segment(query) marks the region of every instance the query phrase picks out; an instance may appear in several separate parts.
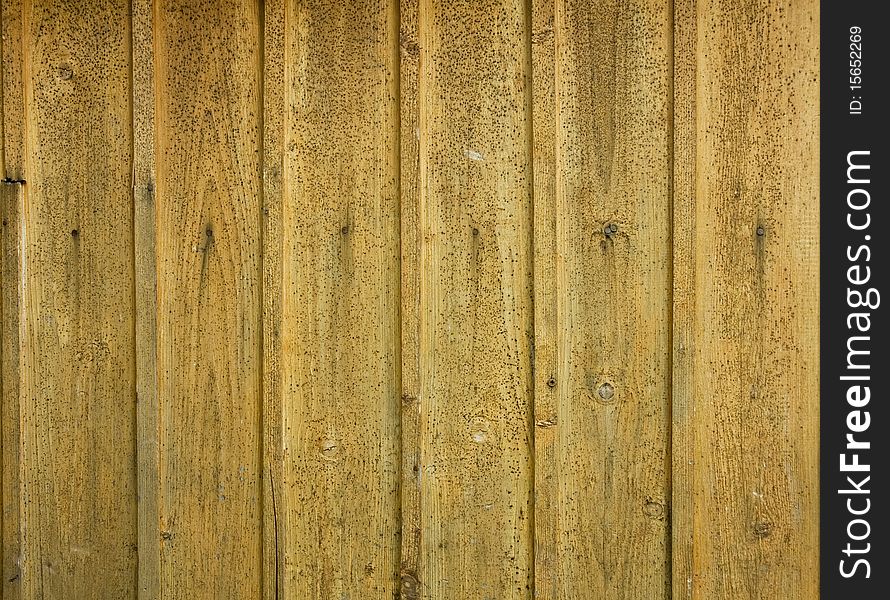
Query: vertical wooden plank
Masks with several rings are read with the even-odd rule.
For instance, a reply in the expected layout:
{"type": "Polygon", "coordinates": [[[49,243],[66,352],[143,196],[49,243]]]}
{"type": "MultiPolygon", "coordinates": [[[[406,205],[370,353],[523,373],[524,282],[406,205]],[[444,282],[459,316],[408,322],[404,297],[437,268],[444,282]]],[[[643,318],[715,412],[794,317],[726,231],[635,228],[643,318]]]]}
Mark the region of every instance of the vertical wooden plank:
{"type": "Polygon", "coordinates": [[[419,81],[420,165],[420,402],[422,538],[419,584],[422,598],[531,598],[533,593],[532,438],[532,209],[530,25],[525,3],[517,0],[455,1],[422,0],[419,15],[421,60],[419,81]]]}
{"type": "Polygon", "coordinates": [[[224,597],[229,598],[258,598],[261,594],[262,569],[261,402],[262,363],[261,248],[261,19],[258,4],[247,0],[204,2],[197,0],[166,0],[155,3],[154,27],[157,155],[156,206],[157,288],[157,378],[159,413],[160,596],[164,598],[224,597]]]}
{"type": "Polygon", "coordinates": [[[675,0],[673,11],[673,114],[672,265],[673,292],[672,307],[672,363],[671,454],[672,458],[671,515],[672,600],[693,600],[693,514],[695,499],[695,433],[696,401],[694,378],[696,347],[694,338],[696,225],[695,203],[696,125],[696,35],[697,27],[696,0],[675,0]]]}
{"type": "MultiPolygon", "coordinates": [[[[21,597],[21,559],[19,507],[20,489],[20,362],[19,327],[21,283],[20,271],[21,207],[25,191],[21,183],[2,183],[0,187],[0,219],[2,223],[0,235],[0,313],[2,320],[0,327],[0,414],[0,509],[0,554],[2,558],[0,565],[0,599],[15,600],[21,597]]],[[[19,0],[4,0],[0,6],[0,53],[2,57],[2,166],[0,178],[7,180],[24,180],[23,150],[24,140],[22,69],[22,8],[19,0]]]]}
{"type": "Polygon", "coordinates": [[[22,179],[24,171],[24,92],[22,78],[23,59],[22,0],[3,0],[0,6],[0,30],[2,34],[0,45],[2,49],[3,127],[3,178],[22,179]]]}
{"type": "Polygon", "coordinates": [[[288,4],[286,39],[286,108],[282,230],[281,370],[282,374],[282,477],[278,526],[285,529],[282,592],[286,597],[320,599],[351,597],[390,599],[397,592],[399,495],[399,227],[398,6],[394,0],[365,0],[351,3],[319,0],[288,4]]]}
{"type": "Polygon", "coordinates": [[[0,266],[0,372],[0,455],[3,464],[0,472],[2,496],[2,538],[2,581],[0,585],[0,598],[11,600],[19,598],[21,589],[19,507],[20,427],[19,414],[20,348],[19,344],[20,272],[20,215],[22,188],[21,184],[0,184],[0,266]]]}
{"type": "Polygon", "coordinates": [[[535,597],[540,600],[560,598],[558,572],[559,554],[554,534],[557,530],[559,519],[557,432],[558,418],[557,388],[558,350],[557,342],[556,219],[556,153],[557,149],[556,72],[555,0],[532,0],[532,12],[533,138],[534,294],[534,344],[533,365],[534,387],[534,451],[535,597]]]}
{"type": "Polygon", "coordinates": [[[680,255],[677,260],[694,261],[695,286],[692,313],[695,346],[690,377],[693,396],[708,402],[696,402],[692,430],[681,433],[694,444],[692,531],[693,555],[693,598],[785,598],[792,600],[818,598],[818,439],[819,358],[818,215],[819,5],[815,0],[800,2],[789,0],[697,0],[695,137],[694,256],[680,255]]]}
{"type": "Polygon", "coordinates": [[[418,84],[420,52],[418,22],[418,0],[400,0],[400,83],[399,90],[400,112],[400,143],[401,261],[401,312],[400,316],[401,340],[402,398],[401,415],[401,549],[400,582],[402,599],[408,600],[420,598],[418,575],[420,558],[421,525],[420,510],[420,447],[419,443],[420,397],[420,278],[419,257],[420,245],[419,214],[419,141],[418,84]]]}
{"type": "Polygon", "coordinates": [[[538,507],[538,594],[544,598],[669,598],[669,503],[670,307],[670,206],[671,24],[670,3],[663,0],[642,0],[630,2],[559,0],[555,16],[555,192],[548,194],[546,179],[536,186],[536,226],[555,230],[537,232],[536,262],[554,271],[537,275],[553,283],[536,282],[538,310],[545,317],[538,329],[543,356],[556,363],[553,369],[536,371],[539,401],[536,462],[538,507]],[[540,386],[552,376],[552,392],[540,386]],[[555,317],[548,318],[551,302],[555,303],[555,317]]]}
{"type": "Polygon", "coordinates": [[[156,179],[155,146],[154,12],[152,0],[132,0],[132,58],[134,179],[133,184],[134,224],[136,369],[138,493],[138,596],[139,600],[160,600],[159,473],[158,469],[159,415],[157,384],[157,279],[155,217],[155,201],[156,179]]]}
{"type": "Polygon", "coordinates": [[[285,587],[281,579],[286,559],[286,528],[279,525],[285,519],[278,503],[284,489],[283,463],[281,459],[283,446],[282,411],[281,299],[282,295],[282,218],[284,182],[284,129],[287,119],[286,95],[287,51],[286,16],[288,0],[266,0],[263,4],[262,70],[263,147],[262,151],[263,199],[262,261],[263,375],[262,433],[263,455],[262,481],[263,485],[263,600],[279,600],[285,587]]]}
{"type": "Polygon", "coordinates": [[[108,0],[25,3],[23,16],[26,192],[22,215],[21,297],[21,494],[22,594],[24,598],[131,598],[136,588],[136,520],[134,298],[132,250],[133,238],[132,172],[130,110],[130,28],[128,3],[108,0]]]}

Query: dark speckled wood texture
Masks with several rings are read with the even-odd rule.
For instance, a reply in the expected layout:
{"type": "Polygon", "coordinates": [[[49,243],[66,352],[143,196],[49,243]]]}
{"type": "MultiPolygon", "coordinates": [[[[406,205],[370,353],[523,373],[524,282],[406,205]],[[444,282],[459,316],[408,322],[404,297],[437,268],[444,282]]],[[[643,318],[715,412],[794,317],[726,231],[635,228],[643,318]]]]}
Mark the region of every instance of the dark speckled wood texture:
{"type": "Polygon", "coordinates": [[[2,445],[2,600],[811,600],[818,597],[818,2],[805,0],[2,0],[2,76],[0,434],[2,445]]]}

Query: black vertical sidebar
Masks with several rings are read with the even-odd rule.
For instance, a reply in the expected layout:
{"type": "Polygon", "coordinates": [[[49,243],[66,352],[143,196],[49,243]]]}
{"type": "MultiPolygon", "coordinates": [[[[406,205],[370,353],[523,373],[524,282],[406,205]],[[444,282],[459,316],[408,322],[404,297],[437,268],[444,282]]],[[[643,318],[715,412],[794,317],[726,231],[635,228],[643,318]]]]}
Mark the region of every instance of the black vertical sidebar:
{"type": "Polygon", "coordinates": [[[889,473],[887,455],[890,438],[887,407],[890,375],[887,350],[888,344],[886,293],[890,263],[886,261],[890,221],[887,212],[890,144],[885,113],[890,107],[885,81],[890,73],[887,50],[890,45],[890,22],[882,18],[881,1],[821,2],[821,283],[821,545],[820,551],[822,600],[869,600],[888,597],[890,589],[887,519],[889,473]]]}

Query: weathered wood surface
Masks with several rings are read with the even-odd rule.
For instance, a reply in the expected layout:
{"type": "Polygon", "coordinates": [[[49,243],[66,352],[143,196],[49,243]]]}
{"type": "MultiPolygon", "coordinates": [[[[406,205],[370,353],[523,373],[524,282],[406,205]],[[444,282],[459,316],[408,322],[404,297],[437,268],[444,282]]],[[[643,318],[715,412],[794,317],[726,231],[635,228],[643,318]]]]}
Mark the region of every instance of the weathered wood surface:
{"type": "Polygon", "coordinates": [[[133,223],[130,184],[132,173],[130,85],[129,5],[125,2],[22,2],[21,11],[23,127],[9,126],[11,152],[6,174],[18,172],[19,185],[18,244],[18,277],[9,282],[19,288],[19,492],[20,593],[22,598],[129,598],[135,594],[137,537],[136,522],[134,277],[132,265],[133,223]]]}
{"type": "Polygon", "coordinates": [[[219,0],[2,0],[2,178],[0,185],[0,408],[2,600],[83,598],[416,599],[810,599],[818,596],[818,4],[788,0],[483,0],[219,0]]]}
{"type": "Polygon", "coordinates": [[[533,584],[532,413],[532,192],[529,31],[522,1],[491,0],[484,2],[421,2],[419,13],[420,73],[419,77],[420,177],[419,205],[420,269],[420,444],[419,477],[421,516],[419,582],[422,598],[531,598],[533,584]]]}
{"type": "Polygon", "coordinates": [[[157,355],[157,301],[156,208],[157,189],[156,154],[154,16],[152,0],[135,0],[132,4],[132,68],[133,160],[134,247],[136,363],[136,431],[138,515],[138,597],[142,600],[160,600],[161,539],[159,533],[160,514],[159,473],[159,409],[157,355]]]}
{"type": "MultiPolygon", "coordinates": [[[[0,184],[0,462],[0,548],[2,555],[0,562],[0,599],[17,600],[21,598],[20,458],[20,306],[21,290],[20,235],[22,202],[25,188],[20,184],[0,184]]],[[[2,124],[3,136],[0,178],[8,180],[23,180],[24,124],[23,120],[24,96],[22,85],[22,34],[21,7],[18,2],[4,2],[0,8],[0,54],[2,58],[2,124]]]]}
{"type": "Polygon", "coordinates": [[[818,207],[819,5],[814,1],[775,0],[746,2],[699,0],[678,3],[676,54],[676,121],[675,270],[674,463],[675,516],[674,598],[818,598],[818,585],[819,233],[818,207]]]}
{"type": "Polygon", "coordinates": [[[668,594],[670,348],[670,51],[670,7],[668,2],[579,2],[564,0],[553,3],[536,2],[533,47],[539,85],[535,91],[535,166],[536,448],[536,591],[540,598],[667,598],[668,594]]]}
{"type": "Polygon", "coordinates": [[[161,598],[225,597],[230,598],[258,598],[262,584],[261,391],[262,387],[261,156],[261,16],[254,1],[199,2],[171,0],[155,3],[153,72],[155,97],[155,229],[157,288],[158,500],[159,521],[152,536],[139,543],[160,545],[159,585],[161,598]]]}
{"type": "Polygon", "coordinates": [[[420,56],[418,17],[419,19],[420,0],[400,0],[399,63],[399,95],[400,125],[399,140],[400,162],[399,167],[401,262],[400,314],[401,346],[401,406],[400,410],[401,460],[400,552],[399,579],[400,595],[407,599],[420,597],[421,587],[418,579],[421,555],[421,525],[420,384],[420,285],[421,273],[419,268],[421,236],[419,214],[420,133],[418,95],[420,56]]]}
{"type": "Polygon", "coordinates": [[[396,592],[399,555],[399,286],[399,213],[398,8],[395,0],[366,0],[350,3],[320,0],[286,5],[284,43],[282,151],[280,355],[281,373],[279,479],[275,484],[280,569],[278,583],[282,597],[314,599],[343,598],[392,598],[396,592]]]}

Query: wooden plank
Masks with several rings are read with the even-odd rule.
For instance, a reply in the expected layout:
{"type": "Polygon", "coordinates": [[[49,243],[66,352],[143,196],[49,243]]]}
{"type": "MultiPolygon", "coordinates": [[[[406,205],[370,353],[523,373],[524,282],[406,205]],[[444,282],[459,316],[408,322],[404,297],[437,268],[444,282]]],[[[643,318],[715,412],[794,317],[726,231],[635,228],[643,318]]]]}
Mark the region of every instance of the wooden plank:
{"type": "Polygon", "coordinates": [[[282,287],[282,218],[284,182],[284,130],[288,112],[286,105],[287,38],[286,31],[287,0],[266,0],[263,5],[262,67],[263,71],[263,159],[262,301],[263,319],[263,389],[262,420],[263,467],[262,471],[263,493],[263,600],[277,600],[282,597],[284,586],[281,580],[286,558],[286,528],[279,526],[284,518],[277,500],[283,492],[284,480],[282,454],[284,433],[282,427],[282,365],[281,342],[282,316],[281,309],[282,287]]]}
{"type": "MultiPolygon", "coordinates": [[[[15,600],[21,598],[20,541],[20,417],[19,409],[20,357],[19,339],[21,280],[20,275],[21,207],[25,191],[21,183],[0,184],[0,218],[2,225],[0,232],[0,331],[0,464],[0,553],[2,560],[0,564],[0,599],[15,600]]],[[[24,180],[23,148],[24,136],[22,69],[22,8],[19,0],[4,0],[0,5],[0,53],[2,57],[2,151],[0,155],[0,179],[24,180]]]]}
{"type": "Polygon", "coordinates": [[[135,364],[133,330],[133,209],[131,193],[130,64],[129,5],[125,2],[50,1],[23,5],[24,54],[26,199],[22,211],[21,302],[21,492],[22,596],[26,598],[131,598],[136,586],[135,364]]]}
{"type": "Polygon", "coordinates": [[[694,501],[691,532],[693,553],[692,598],[799,599],[818,598],[818,436],[819,360],[818,213],[819,7],[816,1],[768,0],[742,3],[717,0],[698,0],[694,71],[683,71],[696,80],[694,222],[694,246],[677,260],[694,262],[695,296],[692,301],[693,369],[688,375],[693,397],[708,399],[696,404],[691,426],[678,433],[694,446],[692,479],[676,483],[693,487],[694,501]]]}
{"type": "Polygon", "coordinates": [[[394,0],[365,0],[351,3],[318,0],[288,5],[285,71],[287,110],[284,137],[281,333],[282,411],[282,481],[276,490],[285,557],[281,581],[284,597],[315,599],[352,597],[390,599],[396,593],[399,562],[399,227],[398,6],[394,0]]]}
{"type": "Polygon", "coordinates": [[[672,315],[672,367],[671,452],[672,456],[671,527],[672,600],[693,600],[694,549],[692,542],[692,521],[695,499],[695,442],[694,438],[695,396],[694,378],[696,341],[693,328],[696,292],[695,262],[696,242],[695,210],[696,118],[696,37],[697,27],[696,0],[676,0],[674,4],[673,85],[674,116],[673,121],[673,183],[672,198],[673,220],[672,242],[673,246],[672,267],[673,286],[672,315]]]}
{"type": "Polygon", "coordinates": [[[155,154],[156,135],[155,118],[154,42],[153,5],[152,0],[135,0],[132,4],[132,58],[134,179],[133,184],[134,219],[135,333],[136,366],[138,502],[138,599],[143,600],[160,600],[160,551],[159,476],[159,414],[157,382],[157,278],[155,216],[156,167],[155,154]]]}
{"type": "MultiPolygon", "coordinates": [[[[543,598],[669,598],[668,545],[670,360],[670,105],[671,25],[670,2],[658,0],[627,2],[565,0],[557,2],[555,18],[555,116],[548,115],[546,92],[540,92],[541,119],[555,119],[555,182],[549,189],[546,154],[538,165],[544,179],[536,184],[535,210],[537,230],[536,262],[542,266],[535,288],[537,309],[544,318],[538,325],[542,363],[536,374],[537,497],[544,500],[536,506],[538,561],[537,594],[543,598]]],[[[546,140],[548,125],[540,124],[546,140]]]]}
{"type": "Polygon", "coordinates": [[[530,25],[524,1],[502,0],[446,2],[422,0],[419,12],[421,58],[418,95],[420,134],[420,432],[421,554],[419,582],[421,598],[531,598],[533,585],[532,428],[532,207],[530,25]]]}
{"type": "Polygon", "coordinates": [[[556,2],[552,0],[533,0],[531,29],[533,89],[533,135],[534,299],[534,344],[533,365],[534,387],[534,452],[535,598],[542,600],[560,598],[558,575],[559,554],[556,533],[559,521],[557,433],[558,413],[557,393],[558,341],[556,260],[556,160],[558,123],[556,105],[556,2]]]}
{"type": "Polygon", "coordinates": [[[400,589],[403,600],[411,600],[421,597],[418,579],[421,535],[420,475],[420,343],[420,280],[419,179],[419,136],[418,87],[419,65],[421,50],[419,44],[418,0],[400,0],[400,84],[399,88],[400,110],[400,137],[401,267],[401,312],[400,316],[401,340],[402,405],[401,410],[401,540],[400,589]]]}
{"type": "Polygon", "coordinates": [[[20,224],[22,189],[21,184],[0,184],[0,267],[0,363],[0,444],[0,458],[2,465],[0,480],[2,495],[2,518],[0,522],[2,529],[2,573],[3,579],[0,583],[0,599],[9,600],[21,598],[19,505],[20,489],[19,481],[20,453],[19,387],[20,373],[19,318],[20,300],[20,224]]]}
{"type": "Polygon", "coordinates": [[[221,597],[256,598],[261,595],[262,568],[261,401],[262,364],[261,247],[261,19],[256,2],[233,0],[208,3],[189,0],[168,0],[154,3],[156,125],[157,371],[159,430],[160,597],[167,598],[221,597]]]}
{"type": "Polygon", "coordinates": [[[24,169],[24,91],[22,78],[23,74],[23,45],[22,0],[3,0],[0,4],[0,30],[2,34],[0,45],[2,52],[2,86],[3,92],[2,107],[3,149],[2,153],[3,165],[2,178],[23,179],[24,169]]]}

